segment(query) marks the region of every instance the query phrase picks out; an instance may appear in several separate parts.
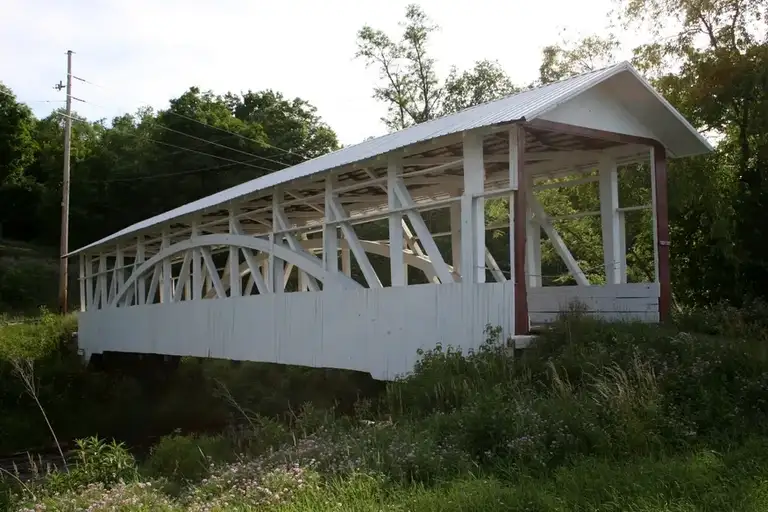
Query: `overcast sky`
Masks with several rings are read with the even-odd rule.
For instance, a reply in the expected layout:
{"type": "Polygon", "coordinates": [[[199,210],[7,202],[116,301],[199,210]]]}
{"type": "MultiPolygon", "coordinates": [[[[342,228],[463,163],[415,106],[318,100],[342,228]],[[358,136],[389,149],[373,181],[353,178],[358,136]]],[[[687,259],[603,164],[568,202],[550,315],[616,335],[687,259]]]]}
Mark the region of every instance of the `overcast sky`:
{"type": "MultiPolygon", "coordinates": [[[[349,144],[386,132],[380,120],[385,108],[370,97],[378,74],[354,58],[356,33],[365,23],[398,35],[398,23],[404,16],[407,0],[185,0],[0,0],[0,80],[12,89],[22,101],[28,102],[39,117],[63,103],[44,103],[39,100],[62,100],[65,93],[52,90],[53,84],[65,79],[66,49],[74,50],[73,73],[102,87],[75,81],[73,95],[90,103],[75,103],[74,109],[92,120],[134,111],[143,104],[163,108],[192,85],[222,93],[272,88],[290,97],[299,96],[315,105],[323,119],[336,131],[342,143],[349,144]]],[[[431,50],[444,77],[452,64],[468,69],[477,59],[497,59],[516,83],[526,84],[536,78],[543,46],[559,41],[563,28],[573,37],[603,31],[607,26],[611,0],[550,0],[536,3],[520,0],[423,0],[418,2],[441,29],[433,38],[431,50]]]]}

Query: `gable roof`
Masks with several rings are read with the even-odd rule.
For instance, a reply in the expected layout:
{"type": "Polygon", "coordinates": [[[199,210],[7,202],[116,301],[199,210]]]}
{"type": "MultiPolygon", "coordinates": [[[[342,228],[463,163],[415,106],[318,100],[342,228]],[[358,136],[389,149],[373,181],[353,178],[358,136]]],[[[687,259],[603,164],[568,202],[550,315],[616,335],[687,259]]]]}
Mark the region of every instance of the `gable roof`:
{"type": "Polygon", "coordinates": [[[503,123],[530,121],[547,113],[584,92],[614,77],[628,73],[621,87],[632,87],[638,94],[629,101],[637,102],[639,97],[644,105],[630,105],[630,110],[645,111],[650,108],[664,117],[658,121],[660,135],[677,134],[686,139],[686,144],[677,144],[674,137],[663,135],[659,141],[666,146],[672,156],[690,156],[711,151],[713,147],[626,61],[611,66],[572,77],[564,80],[521,92],[493,101],[468,108],[459,112],[412,126],[399,131],[368,140],[243,183],[181,206],[137,223],[68,254],[73,255],[145,229],[163,224],[183,216],[194,214],[265,189],[374,157],[418,143],[444,136],[503,123]]]}

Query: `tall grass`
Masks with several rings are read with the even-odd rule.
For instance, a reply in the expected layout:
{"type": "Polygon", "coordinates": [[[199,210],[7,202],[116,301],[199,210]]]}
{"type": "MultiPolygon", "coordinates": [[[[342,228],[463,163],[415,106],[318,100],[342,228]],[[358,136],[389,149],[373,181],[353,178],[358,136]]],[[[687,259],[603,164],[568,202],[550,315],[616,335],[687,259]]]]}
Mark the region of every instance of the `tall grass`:
{"type": "MultiPolygon", "coordinates": [[[[692,312],[677,327],[603,322],[573,314],[566,315],[527,352],[515,358],[495,329],[489,329],[487,342],[475,352],[463,353],[453,346],[424,351],[412,374],[387,386],[375,400],[360,400],[350,415],[331,407],[291,406],[290,422],[281,424],[237,399],[240,380],[227,382],[221,401],[247,420],[225,438],[168,437],[120,483],[92,482],[51,492],[43,480],[31,489],[50,510],[69,502],[87,508],[97,501],[134,506],[122,510],[542,510],[761,510],[768,506],[768,444],[768,355],[764,330],[743,311],[720,311],[734,330],[695,332],[692,312]],[[234,446],[246,451],[234,463],[224,448],[234,446]]],[[[34,505],[29,496],[21,505],[34,505]]]]}

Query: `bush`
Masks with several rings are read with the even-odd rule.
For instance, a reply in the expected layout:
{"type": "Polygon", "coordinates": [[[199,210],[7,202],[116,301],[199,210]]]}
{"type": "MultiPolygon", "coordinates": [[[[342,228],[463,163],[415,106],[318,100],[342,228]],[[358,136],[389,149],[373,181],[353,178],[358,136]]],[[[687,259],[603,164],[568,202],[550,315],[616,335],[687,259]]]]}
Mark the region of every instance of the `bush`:
{"type": "Polygon", "coordinates": [[[119,482],[134,482],[138,476],[135,458],[122,444],[114,442],[108,443],[95,437],[76,440],[75,463],[69,467],[68,471],[57,471],[50,474],[46,483],[46,487],[48,491],[60,492],[76,490],[91,485],[99,485],[109,487],[119,482]]]}
{"type": "Polygon", "coordinates": [[[198,481],[208,475],[212,464],[231,460],[233,455],[232,448],[228,440],[221,436],[191,435],[187,436],[175,434],[163,437],[152,449],[151,453],[145,464],[147,470],[150,476],[157,477],[166,477],[177,482],[191,482],[198,481]]]}

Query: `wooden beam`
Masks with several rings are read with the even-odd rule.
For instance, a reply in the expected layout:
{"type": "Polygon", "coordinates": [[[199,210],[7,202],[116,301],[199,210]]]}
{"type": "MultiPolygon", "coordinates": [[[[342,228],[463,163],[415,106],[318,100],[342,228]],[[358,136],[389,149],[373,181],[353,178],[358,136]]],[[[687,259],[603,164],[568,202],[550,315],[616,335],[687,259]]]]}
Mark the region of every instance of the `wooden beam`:
{"type": "Polygon", "coordinates": [[[464,133],[463,149],[464,175],[464,184],[461,202],[461,275],[463,283],[481,283],[485,281],[485,240],[484,199],[476,196],[484,192],[485,172],[483,158],[483,136],[476,132],[469,131],[464,133]]]}
{"type": "Polygon", "coordinates": [[[335,177],[332,173],[326,177],[324,201],[325,199],[325,216],[323,220],[322,234],[323,242],[323,265],[326,270],[330,272],[338,272],[338,229],[336,224],[329,224],[336,220],[336,213],[332,206],[338,198],[334,191],[335,177]]]}
{"type": "Polygon", "coordinates": [[[573,257],[566,245],[554,227],[537,198],[529,191],[528,199],[534,212],[534,218],[544,230],[552,244],[554,249],[564,262],[569,271],[576,281],[578,285],[583,286],[591,285],[585,275],[580,268],[577,261],[573,257]]]}
{"type": "Polygon", "coordinates": [[[185,251],[183,262],[179,273],[179,277],[176,286],[173,297],[173,302],[180,302],[185,289],[188,288],[190,279],[190,268],[192,259],[192,255],[191,251],[185,251]]]}
{"type": "Polygon", "coordinates": [[[652,168],[654,199],[655,226],[657,249],[658,280],[660,284],[659,311],[660,322],[665,322],[670,319],[672,298],[671,291],[670,254],[670,241],[668,219],[667,174],[666,152],[662,146],[654,146],[652,150],[652,168]]]}
{"type": "MultiPolygon", "coordinates": [[[[398,213],[390,213],[388,220],[389,227],[388,231],[389,235],[391,286],[406,286],[406,281],[404,271],[403,248],[404,235],[402,214],[398,213]]],[[[391,157],[388,163],[387,177],[388,175],[387,186],[388,209],[395,210],[401,207],[397,194],[397,186],[402,174],[402,163],[395,157],[391,157]]]]}
{"type": "MultiPolygon", "coordinates": [[[[229,297],[240,297],[242,294],[242,279],[239,272],[240,260],[240,250],[236,247],[230,247],[229,250],[228,266],[229,270],[229,297]]],[[[236,216],[237,212],[234,207],[229,209],[229,232],[236,235],[236,229],[235,224],[237,220],[236,216]]]]}
{"type": "Polygon", "coordinates": [[[650,138],[624,134],[563,123],[539,119],[535,119],[524,124],[527,127],[539,130],[555,132],[560,134],[564,134],[609,141],[621,144],[637,144],[647,146],[657,146],[661,144],[657,141],[650,138]]]}
{"type": "Polygon", "coordinates": [[[215,290],[218,298],[226,298],[226,292],[212,258],[210,248],[206,247],[202,247],[200,248],[204,263],[207,270],[207,274],[210,279],[215,290]]]}
{"type": "MultiPolygon", "coordinates": [[[[171,283],[172,275],[172,264],[170,258],[164,258],[162,264],[162,283],[160,299],[160,303],[170,302],[172,299],[172,287],[171,283]]],[[[167,249],[171,245],[170,242],[168,230],[163,230],[161,250],[167,249]]]]}
{"type": "Polygon", "coordinates": [[[394,191],[402,208],[411,208],[405,212],[423,246],[427,256],[432,264],[434,271],[441,283],[450,283],[455,281],[452,273],[445,262],[421,214],[413,209],[414,203],[405,185],[402,180],[398,180],[394,187],[394,191]]]}
{"type": "Polygon", "coordinates": [[[603,249],[606,284],[619,284],[621,280],[620,270],[622,266],[622,261],[626,256],[621,253],[620,238],[620,232],[618,178],[616,163],[613,159],[605,157],[600,161],[599,172],[599,194],[603,249]]]}
{"type": "Polygon", "coordinates": [[[533,194],[528,188],[529,180],[525,173],[525,131],[520,125],[513,125],[509,132],[509,176],[510,188],[517,187],[517,191],[510,198],[510,216],[513,222],[511,227],[512,239],[509,244],[513,249],[511,257],[511,263],[514,279],[514,305],[515,313],[514,332],[518,335],[528,334],[530,327],[525,263],[527,251],[526,247],[528,228],[528,197],[533,194]]]}
{"type": "MultiPolygon", "coordinates": [[[[360,267],[366,281],[371,288],[382,288],[381,282],[364,250],[361,246],[358,238],[352,227],[346,222],[342,222],[340,225],[346,240],[360,267]]],[[[329,206],[334,215],[335,219],[343,219],[347,216],[337,198],[331,195],[329,206]]],[[[335,272],[338,272],[338,243],[334,230],[333,263],[335,272]]],[[[326,250],[324,246],[324,255],[326,250]]]]}

